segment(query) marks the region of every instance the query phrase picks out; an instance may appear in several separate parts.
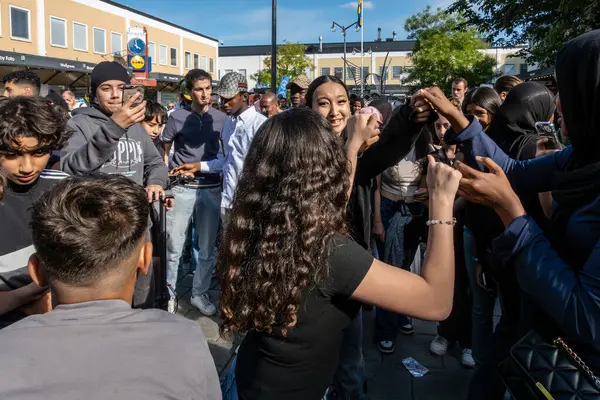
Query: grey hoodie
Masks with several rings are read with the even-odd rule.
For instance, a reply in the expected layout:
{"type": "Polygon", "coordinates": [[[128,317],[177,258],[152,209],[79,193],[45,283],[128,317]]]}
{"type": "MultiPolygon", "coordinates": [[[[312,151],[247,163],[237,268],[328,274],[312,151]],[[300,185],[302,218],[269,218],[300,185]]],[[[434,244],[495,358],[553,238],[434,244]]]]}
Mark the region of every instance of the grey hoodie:
{"type": "Polygon", "coordinates": [[[147,132],[142,128],[140,124],[136,124],[127,129],[123,129],[110,118],[95,107],[86,107],[73,110],[73,118],[69,120],[69,125],[74,131],[66,146],[62,151],[60,163],[62,171],[72,175],[80,175],[92,172],[100,172],[110,174],[123,174],[142,186],[159,185],[166,189],[168,182],[168,170],[147,132]]]}

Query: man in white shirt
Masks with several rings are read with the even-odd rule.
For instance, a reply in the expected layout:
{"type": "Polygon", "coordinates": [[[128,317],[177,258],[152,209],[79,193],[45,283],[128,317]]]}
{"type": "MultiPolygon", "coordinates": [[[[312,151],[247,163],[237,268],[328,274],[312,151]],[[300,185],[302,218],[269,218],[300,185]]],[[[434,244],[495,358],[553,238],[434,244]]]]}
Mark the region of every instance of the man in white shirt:
{"type": "Polygon", "coordinates": [[[229,215],[238,181],[241,174],[245,158],[255,134],[267,118],[254,108],[249,105],[248,87],[246,77],[236,72],[232,72],[223,76],[217,88],[213,93],[220,96],[223,110],[229,117],[225,122],[221,135],[224,144],[225,156],[218,154],[216,159],[204,162],[184,164],[173,171],[188,174],[192,174],[199,171],[204,172],[223,172],[223,191],[221,201],[221,215],[223,223],[227,225],[229,215]]]}

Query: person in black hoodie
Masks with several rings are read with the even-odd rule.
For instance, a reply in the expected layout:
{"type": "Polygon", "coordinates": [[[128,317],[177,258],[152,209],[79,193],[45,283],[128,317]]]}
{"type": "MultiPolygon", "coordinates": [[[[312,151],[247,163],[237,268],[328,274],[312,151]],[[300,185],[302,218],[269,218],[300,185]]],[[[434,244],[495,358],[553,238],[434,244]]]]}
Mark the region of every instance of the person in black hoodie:
{"type": "MultiPolygon", "coordinates": [[[[73,116],[69,121],[69,126],[74,132],[61,154],[60,164],[62,171],[72,175],[81,175],[93,172],[124,175],[137,184],[144,186],[150,203],[158,200],[168,184],[168,169],[148,134],[139,123],[144,121],[146,102],[141,99],[139,93],[130,98],[127,102],[123,103],[123,87],[131,81],[125,68],[117,62],[102,62],[95,67],[91,76],[91,86],[93,99],[91,107],[73,109],[73,116]]],[[[151,307],[154,301],[151,287],[152,275],[151,270],[147,275],[139,277],[133,304],[138,307],[151,307]]]]}
{"type": "MultiPolygon", "coordinates": [[[[366,249],[370,249],[372,206],[371,201],[373,182],[376,177],[389,167],[396,164],[407,155],[419,136],[425,123],[432,115],[429,105],[419,97],[414,96],[410,104],[398,108],[394,113],[389,123],[377,138],[371,139],[369,148],[354,148],[347,143],[347,155],[353,167],[353,180],[348,207],[351,231],[356,242],[366,249]]],[[[333,76],[324,75],[314,80],[309,87],[306,94],[307,106],[311,108],[327,119],[335,133],[345,138],[349,137],[348,130],[373,129],[369,115],[359,115],[351,117],[349,95],[346,85],[339,79],[333,76]]],[[[362,354],[362,313],[359,313],[350,327],[345,330],[338,369],[334,377],[333,391],[338,399],[353,398],[361,400],[365,398],[365,381],[364,360],[362,354]]]]}
{"type": "MultiPolygon", "coordinates": [[[[507,355],[510,348],[519,338],[519,326],[521,319],[522,300],[513,270],[504,267],[502,271],[493,268],[492,257],[492,241],[504,231],[503,223],[493,210],[479,204],[469,203],[465,211],[467,236],[471,233],[475,245],[473,251],[466,254],[468,265],[475,263],[476,271],[470,268],[471,287],[474,294],[473,314],[473,327],[474,357],[479,366],[471,386],[471,398],[481,398],[490,388],[489,382],[494,372],[493,366],[507,355]],[[481,290],[476,282],[486,282],[488,289],[497,290],[502,308],[502,316],[492,336],[493,310],[494,304],[493,297],[484,293],[477,295],[481,290]],[[484,300],[486,295],[490,301],[484,300]],[[485,274],[485,279],[480,277],[485,274]]],[[[547,88],[535,82],[529,82],[516,86],[508,95],[505,101],[498,110],[487,132],[490,137],[510,157],[517,160],[526,160],[534,158],[536,153],[536,143],[539,138],[535,130],[535,123],[539,121],[548,121],[552,119],[555,109],[553,97],[547,88]]],[[[525,208],[542,229],[546,229],[548,221],[543,213],[537,194],[521,195],[525,208]]]]}

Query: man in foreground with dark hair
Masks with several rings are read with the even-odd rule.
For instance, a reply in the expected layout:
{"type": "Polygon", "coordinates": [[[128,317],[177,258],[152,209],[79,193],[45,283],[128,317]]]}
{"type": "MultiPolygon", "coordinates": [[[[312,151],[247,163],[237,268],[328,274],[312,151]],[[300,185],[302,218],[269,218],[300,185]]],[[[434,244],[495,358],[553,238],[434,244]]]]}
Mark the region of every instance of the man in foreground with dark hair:
{"type": "Polygon", "coordinates": [[[31,223],[36,254],[31,257],[28,264],[29,273],[40,287],[50,286],[55,309],[47,314],[29,317],[0,331],[0,340],[5,350],[0,362],[0,398],[29,399],[35,398],[54,399],[189,399],[221,400],[218,376],[202,330],[193,322],[160,310],[138,310],[131,307],[137,274],[147,274],[153,246],[145,240],[148,228],[148,205],[144,189],[123,176],[98,174],[87,177],[71,177],[63,180],[34,203],[31,223]]]}
{"type": "Polygon", "coordinates": [[[41,82],[39,77],[36,73],[29,70],[18,70],[7,74],[2,78],[2,82],[4,85],[3,97],[10,97],[25,96],[27,97],[38,96],[41,88],[41,82]]]}

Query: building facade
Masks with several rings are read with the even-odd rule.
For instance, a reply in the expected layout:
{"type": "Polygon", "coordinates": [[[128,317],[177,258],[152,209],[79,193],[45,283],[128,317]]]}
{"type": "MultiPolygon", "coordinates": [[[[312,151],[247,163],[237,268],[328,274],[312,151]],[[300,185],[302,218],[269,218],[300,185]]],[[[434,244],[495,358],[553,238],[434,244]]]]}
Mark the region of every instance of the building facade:
{"type": "MultiPolygon", "coordinates": [[[[364,53],[361,61],[361,42],[347,42],[346,47],[347,70],[345,76],[345,83],[352,89],[357,90],[360,85],[360,78],[363,76],[367,91],[377,91],[381,86],[381,79],[385,76],[386,94],[402,94],[408,92],[408,87],[402,84],[413,66],[410,55],[414,48],[416,41],[398,41],[389,39],[385,41],[364,42],[363,47],[364,53]],[[360,75],[361,63],[363,70],[360,75]],[[389,67],[384,72],[384,66],[389,67]]],[[[237,46],[221,47],[219,53],[220,57],[219,77],[231,71],[237,71],[247,76],[251,90],[257,88],[257,82],[250,77],[264,67],[264,58],[270,56],[271,46],[237,46]]],[[[329,44],[306,44],[306,55],[311,61],[311,68],[307,69],[306,73],[311,79],[323,75],[333,75],[344,80],[344,43],[331,43],[329,44]]],[[[514,56],[521,49],[504,49],[491,47],[482,51],[496,58],[498,74],[517,75],[528,71],[528,67],[525,60],[514,56]]]]}
{"type": "Polygon", "coordinates": [[[188,70],[194,68],[203,68],[217,78],[219,49],[217,40],[109,0],[1,0],[0,5],[0,75],[17,69],[30,68],[39,74],[44,85],[42,90],[69,88],[80,92],[89,86],[90,72],[97,63],[104,61],[117,61],[127,65],[127,29],[134,26],[146,28],[148,35],[148,56],[151,60],[150,78],[157,80],[156,99],[165,102],[175,98],[175,93],[178,89],[178,83],[188,70]]]}

